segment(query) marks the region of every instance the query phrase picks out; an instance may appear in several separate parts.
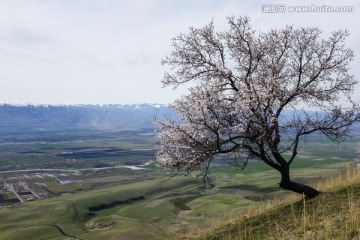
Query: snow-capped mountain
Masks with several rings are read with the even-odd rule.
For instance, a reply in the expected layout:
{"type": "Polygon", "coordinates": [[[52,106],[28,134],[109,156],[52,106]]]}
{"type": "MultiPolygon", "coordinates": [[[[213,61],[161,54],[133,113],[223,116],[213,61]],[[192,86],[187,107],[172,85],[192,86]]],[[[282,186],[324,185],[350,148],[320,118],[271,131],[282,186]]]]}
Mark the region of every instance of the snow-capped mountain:
{"type": "Polygon", "coordinates": [[[119,105],[115,104],[99,105],[22,105],[0,104],[0,128],[37,129],[75,129],[79,128],[96,129],[111,129],[115,128],[126,129],[151,128],[155,128],[154,117],[160,118],[169,117],[174,117],[174,111],[165,105],[157,104],[141,104],[119,105]]]}

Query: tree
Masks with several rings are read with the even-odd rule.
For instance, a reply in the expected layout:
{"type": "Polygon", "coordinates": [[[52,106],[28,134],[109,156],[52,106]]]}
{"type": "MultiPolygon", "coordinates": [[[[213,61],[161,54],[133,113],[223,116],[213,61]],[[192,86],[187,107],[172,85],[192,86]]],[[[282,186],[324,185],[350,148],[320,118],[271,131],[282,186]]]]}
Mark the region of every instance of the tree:
{"type": "Polygon", "coordinates": [[[170,67],[169,72],[165,72],[162,82],[164,86],[177,86],[190,83],[189,94],[174,102],[171,107],[176,110],[180,120],[167,120],[160,122],[161,127],[158,135],[161,144],[157,153],[157,162],[180,173],[187,174],[196,170],[206,179],[213,159],[223,156],[230,157],[245,166],[249,159],[259,159],[279,172],[281,176],[280,187],[311,197],[320,194],[317,190],[309,186],[292,181],[290,177],[290,166],[296,158],[300,140],[310,134],[320,133],[338,144],[349,136],[350,128],[353,123],[360,120],[359,107],[350,97],[357,82],[349,72],[349,64],[353,59],[354,55],[352,50],[345,47],[344,41],[349,34],[347,31],[334,31],[327,40],[321,38],[322,32],[317,28],[308,28],[294,29],[291,25],[281,29],[273,29],[265,33],[258,33],[251,28],[249,18],[241,17],[237,19],[231,16],[228,20],[229,30],[221,32],[215,32],[213,22],[200,29],[190,28],[189,34],[181,34],[172,40],[173,52],[162,61],[163,65],[170,67]],[[309,107],[314,110],[308,112],[309,107]]]}

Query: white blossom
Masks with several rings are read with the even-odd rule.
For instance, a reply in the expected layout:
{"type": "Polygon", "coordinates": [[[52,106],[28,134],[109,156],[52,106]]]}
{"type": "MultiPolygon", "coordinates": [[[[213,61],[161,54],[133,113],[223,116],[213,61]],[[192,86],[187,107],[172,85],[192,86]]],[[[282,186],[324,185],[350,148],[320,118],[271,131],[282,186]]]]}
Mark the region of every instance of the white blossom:
{"type": "Polygon", "coordinates": [[[321,31],[317,28],[305,28],[295,29],[290,26],[283,29],[273,29],[265,33],[257,33],[251,28],[250,21],[247,17],[229,18],[229,30],[222,32],[216,32],[212,22],[201,29],[190,28],[189,34],[181,34],[173,39],[173,52],[163,60],[163,64],[170,67],[170,71],[166,72],[162,81],[164,86],[176,86],[192,82],[189,94],[171,104],[179,116],[180,121],[168,120],[161,123],[161,128],[158,136],[161,143],[157,156],[158,163],[184,173],[205,168],[207,173],[208,164],[215,156],[224,154],[237,158],[243,154],[260,159],[283,174],[295,158],[299,140],[302,136],[315,132],[320,132],[336,142],[340,142],[348,135],[350,125],[359,119],[359,108],[356,104],[344,109],[338,101],[340,96],[346,96],[351,103],[351,94],[357,81],[349,72],[349,64],[354,56],[353,51],[344,46],[344,40],[349,35],[347,31],[336,31],[327,39],[321,39],[321,31]],[[281,142],[282,138],[289,135],[289,130],[293,130],[292,141],[287,147],[281,142]],[[288,119],[282,118],[284,109],[296,110],[292,118],[288,119]],[[318,113],[310,114],[303,110],[308,107],[317,108],[318,113]],[[291,157],[286,159],[281,155],[285,151],[290,151],[291,157]]]}

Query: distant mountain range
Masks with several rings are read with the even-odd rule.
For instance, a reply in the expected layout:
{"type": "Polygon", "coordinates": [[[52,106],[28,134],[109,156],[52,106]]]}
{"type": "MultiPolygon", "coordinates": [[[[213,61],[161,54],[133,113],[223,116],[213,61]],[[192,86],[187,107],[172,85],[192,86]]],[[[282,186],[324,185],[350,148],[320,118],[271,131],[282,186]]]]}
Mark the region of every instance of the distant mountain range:
{"type": "Polygon", "coordinates": [[[128,129],[155,128],[154,118],[175,117],[174,111],[165,105],[157,104],[142,104],[120,105],[113,104],[109,105],[20,105],[0,104],[0,129],[12,128],[21,129],[110,129],[128,129]]]}
{"type": "MultiPolygon", "coordinates": [[[[166,117],[172,118],[176,118],[175,111],[166,105],[160,104],[135,104],[121,105],[117,104],[99,105],[22,105],[0,104],[0,130],[9,129],[42,130],[81,129],[108,130],[112,129],[123,130],[154,129],[157,127],[154,121],[155,117],[162,119],[166,117]]],[[[286,119],[291,119],[296,112],[293,110],[285,110],[282,115],[286,119]]],[[[307,113],[313,114],[312,110],[307,113]]],[[[296,114],[302,114],[300,111],[296,114]]]]}

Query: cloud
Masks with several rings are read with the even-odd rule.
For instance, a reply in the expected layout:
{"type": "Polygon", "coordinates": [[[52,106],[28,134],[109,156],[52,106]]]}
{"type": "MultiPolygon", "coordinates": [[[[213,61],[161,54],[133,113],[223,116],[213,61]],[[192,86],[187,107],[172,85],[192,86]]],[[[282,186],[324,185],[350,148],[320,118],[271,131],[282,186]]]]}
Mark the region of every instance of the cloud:
{"type": "MultiPolygon", "coordinates": [[[[76,0],[46,1],[6,0],[0,3],[0,102],[68,103],[128,103],[151,102],[169,103],[187,91],[183,90],[162,89],[160,81],[165,70],[160,63],[161,59],[171,51],[171,39],[181,32],[187,32],[190,26],[201,27],[213,19],[217,30],[227,29],[227,16],[247,15],[251,17],[255,28],[262,31],[291,24],[295,26],[318,26],[328,32],[333,29],[348,28],[351,33],[348,43],[350,47],[354,48],[358,57],[360,48],[358,40],[360,31],[357,27],[360,7],[358,1],[342,1],[341,5],[355,5],[355,13],[300,13],[266,14],[261,12],[261,6],[266,3],[283,4],[301,4],[295,1],[287,1],[193,0],[176,1],[148,0],[123,1],[111,0],[76,0]]],[[[315,4],[340,5],[337,1],[322,1],[315,4]]],[[[301,5],[314,4],[314,1],[304,1],[301,5]]],[[[353,66],[359,64],[357,59],[353,66]]]]}

